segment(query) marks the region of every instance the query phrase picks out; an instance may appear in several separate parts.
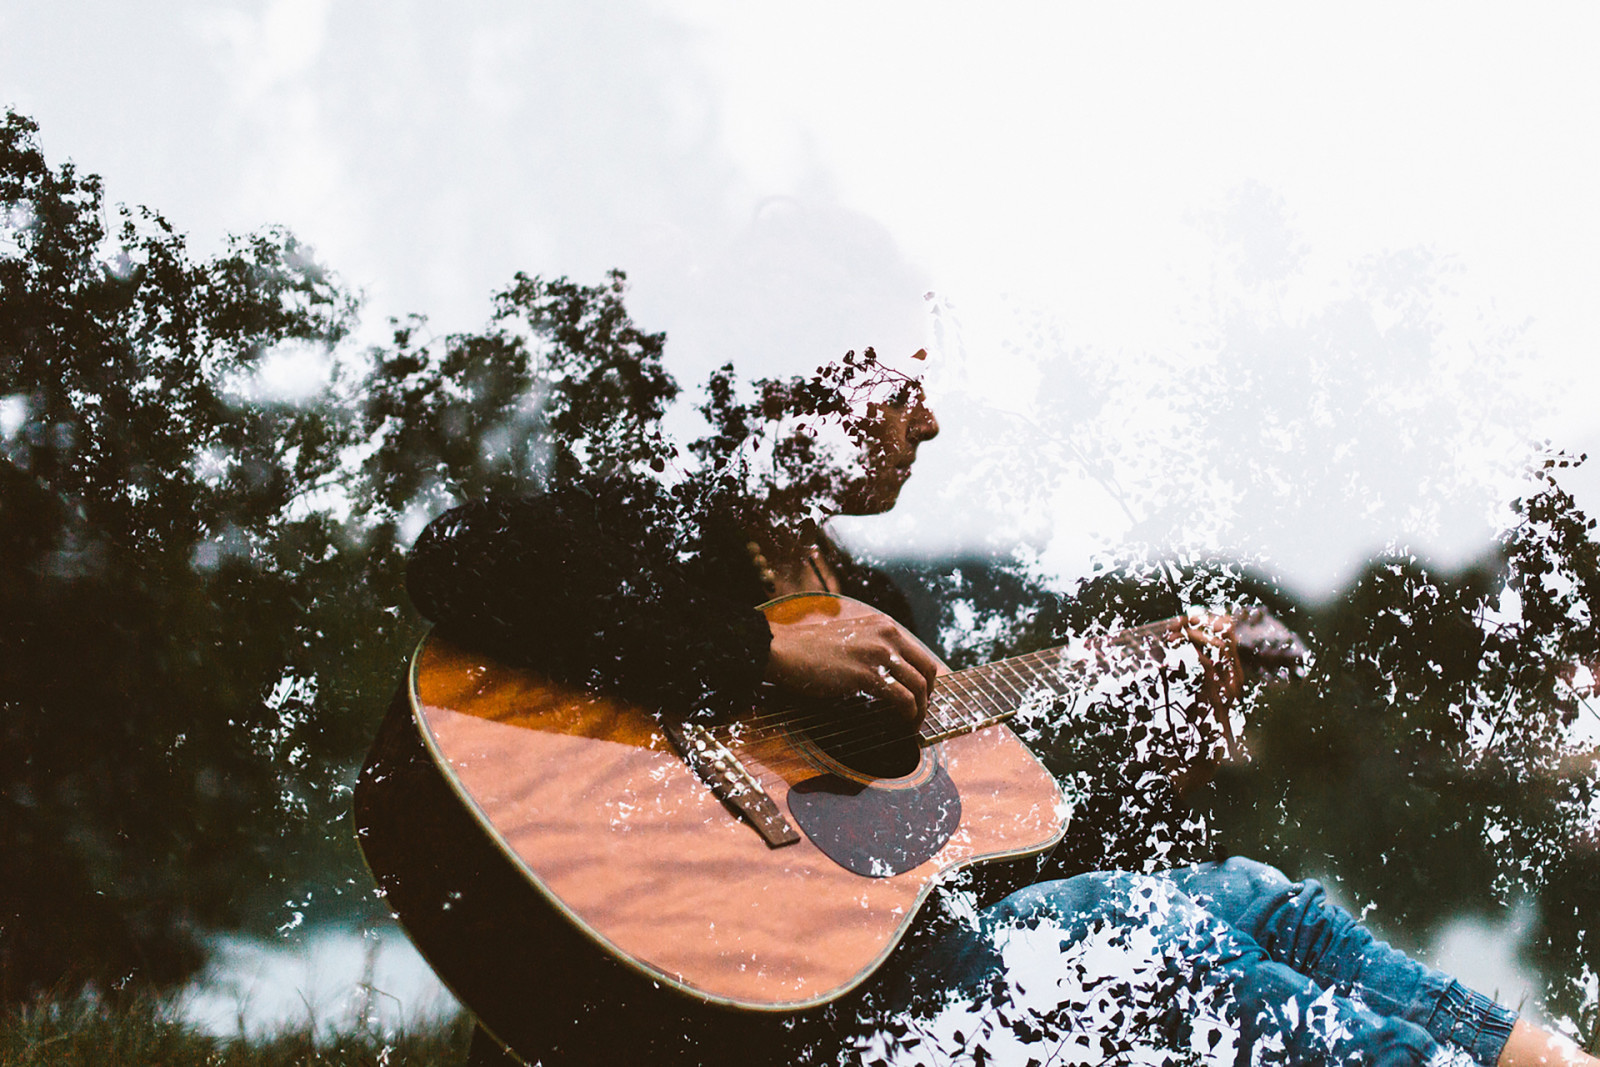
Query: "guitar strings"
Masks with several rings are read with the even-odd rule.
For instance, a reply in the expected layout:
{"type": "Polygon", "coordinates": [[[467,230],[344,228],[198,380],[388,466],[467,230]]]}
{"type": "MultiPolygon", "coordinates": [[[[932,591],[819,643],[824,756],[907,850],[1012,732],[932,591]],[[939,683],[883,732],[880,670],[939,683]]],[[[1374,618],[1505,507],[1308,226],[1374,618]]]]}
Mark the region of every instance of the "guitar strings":
{"type": "MultiPolygon", "coordinates": [[[[1060,649],[1052,649],[1026,654],[1001,661],[940,676],[930,697],[929,713],[940,733],[989,725],[1011,714],[1010,710],[1017,702],[1035,698],[1044,692],[1060,694],[1068,679],[1060,649]],[[1049,658],[1056,659],[1056,666],[1045,671],[1031,670],[1032,678],[1027,678],[1016,668],[1045,662],[1049,658]],[[1000,685],[988,679],[992,676],[999,679],[1000,685]],[[1020,686],[1009,675],[1021,681],[1020,686]]],[[[873,699],[857,696],[809,711],[791,706],[775,712],[760,713],[741,721],[745,724],[761,728],[823,722],[850,708],[862,708],[872,703],[873,699]]]]}
{"type": "MultiPolygon", "coordinates": [[[[971,711],[955,707],[958,717],[954,722],[942,717],[934,720],[935,731],[932,737],[923,732],[928,724],[927,718],[915,735],[898,728],[891,722],[880,716],[845,718],[852,711],[861,712],[883,704],[882,700],[860,696],[809,711],[791,708],[741,721],[738,726],[755,725],[755,730],[724,728],[730,739],[741,743],[759,741],[779,733],[798,730],[818,745],[849,743],[852,756],[866,755],[915,739],[922,744],[968,732],[1005,720],[1015,714],[1014,703],[1026,701],[1046,692],[1059,696],[1060,690],[1054,685],[1032,687],[1006,699],[1006,706],[996,706],[991,710],[980,706],[975,717],[971,711]],[[832,726],[831,731],[819,729],[824,725],[832,726]]],[[[943,695],[959,699],[961,695],[956,686],[948,686],[943,695]]],[[[994,705],[994,699],[980,692],[976,695],[983,705],[994,705]]],[[[963,680],[952,674],[939,679],[941,684],[963,680]]],[[[937,713],[930,700],[930,716],[937,713]]]]}
{"type": "MultiPolygon", "coordinates": [[[[829,740],[848,734],[859,721],[844,721],[845,713],[885,705],[881,699],[859,695],[812,708],[786,707],[778,711],[759,714],[740,721],[742,726],[753,727],[764,736],[778,730],[794,728],[808,729],[816,740],[829,740]],[[835,721],[841,727],[828,734],[818,733],[815,728],[835,721]]],[[[957,687],[946,685],[943,691],[937,690],[930,698],[928,718],[924,720],[924,726],[931,721],[939,735],[953,730],[974,729],[993,723],[1010,714],[1006,707],[980,708],[975,715],[970,706],[976,702],[968,698],[966,708],[959,706],[964,695],[957,687]],[[941,712],[954,712],[954,718],[941,712]]],[[[978,698],[985,704],[995,704],[992,699],[979,694],[978,698]]]]}
{"type": "MultiPolygon", "coordinates": [[[[1020,666],[1026,661],[1042,661],[1053,656],[1060,662],[1060,650],[1053,649],[1021,655],[1017,657],[942,675],[936,680],[933,698],[942,694],[964,700],[969,707],[957,706],[951,709],[961,718],[957,725],[989,720],[993,713],[982,705],[995,704],[995,700],[978,687],[984,683],[1007,706],[1015,699],[1029,695],[1041,678],[1041,672],[1034,670],[1034,681],[1028,684],[1026,691],[1018,691],[1005,675],[1015,670],[1013,664],[1020,666]],[[1015,691],[1009,695],[992,682],[986,682],[987,675],[995,675],[1015,691]],[[970,718],[969,706],[979,704],[979,719],[970,718]]],[[[795,708],[778,712],[757,714],[743,721],[754,723],[781,719],[789,721],[795,708]]],[[[1065,679],[1061,670],[1052,670],[1042,678],[1047,687],[1065,679]]]]}
{"type": "MultiPolygon", "coordinates": [[[[808,710],[792,707],[751,716],[724,730],[735,743],[757,742],[781,733],[798,730],[819,745],[851,743],[852,754],[865,755],[914,739],[922,745],[1001,722],[1015,714],[1017,705],[1044,695],[1065,696],[1070,675],[1080,678],[1088,663],[1066,659],[1066,646],[1032,652],[940,676],[930,697],[928,714],[937,728],[931,737],[924,732],[930,720],[926,718],[913,735],[878,716],[845,717],[851,712],[864,712],[883,701],[862,695],[808,710]],[[938,696],[945,696],[941,709],[933,705],[938,696]],[[1022,667],[1034,676],[1030,682],[1022,673],[1022,667]],[[943,710],[954,714],[954,721],[940,714],[943,710]],[[833,728],[825,732],[820,727],[830,723],[833,728]],[[1012,689],[1008,695],[1001,686],[1012,689]]],[[[1147,637],[1176,637],[1172,622],[1161,622],[1118,633],[1089,647],[1102,663],[1108,649],[1148,649],[1147,637]]]]}
{"type": "MultiPolygon", "coordinates": [[[[1042,661],[1051,656],[1060,659],[1056,649],[942,675],[930,697],[929,716],[940,733],[985,726],[1009,715],[1011,706],[1046,692],[1059,692],[1066,673],[1054,668],[1047,673],[1034,670],[1032,680],[1024,678],[1012,665],[1022,666],[1022,660],[1042,661]],[[1006,676],[1014,672],[1022,681],[1021,687],[1006,676]],[[995,675],[1010,693],[987,678],[995,675]]],[[[762,729],[770,725],[792,726],[823,722],[850,708],[862,708],[874,702],[870,698],[856,697],[807,712],[794,707],[752,716],[742,722],[762,729]]]]}
{"type": "MultiPolygon", "coordinates": [[[[730,740],[755,742],[788,731],[800,730],[817,744],[873,740],[874,745],[857,744],[856,752],[865,753],[915,738],[921,745],[997,723],[1015,714],[1015,705],[1045,694],[1064,695],[1069,675],[1080,675],[1087,663],[1067,659],[1067,646],[1057,646],[942,675],[936,682],[927,711],[937,729],[931,737],[925,733],[926,717],[914,736],[877,716],[850,716],[851,712],[863,712],[882,702],[863,695],[807,710],[793,707],[756,714],[722,729],[730,740]],[[1031,683],[1022,675],[1023,668],[1033,675],[1031,683]],[[940,696],[945,697],[936,708],[933,702],[940,696]],[[1013,679],[1022,680],[1020,689],[1013,679]]],[[[1102,640],[1089,642],[1087,650],[1103,662],[1109,649],[1148,649],[1151,637],[1175,638],[1178,632],[1171,621],[1163,621],[1120,632],[1102,640]]]]}
{"type": "MultiPolygon", "coordinates": [[[[738,730],[734,727],[723,727],[729,741],[740,744],[756,743],[780,734],[798,732],[819,746],[848,748],[846,753],[834,753],[848,763],[850,759],[868,756],[914,740],[921,748],[940,740],[968,733],[1006,720],[1016,714],[1015,708],[997,711],[974,720],[964,719],[938,730],[930,737],[920,729],[914,734],[897,728],[881,716],[864,716],[841,721],[849,711],[865,711],[883,702],[870,698],[858,697],[832,704],[828,709],[807,713],[795,709],[763,716],[763,726],[753,730],[738,730]],[[836,725],[825,732],[817,726],[832,720],[836,725]]],[[[1063,690],[1040,687],[1040,694],[1027,694],[1020,702],[1046,692],[1054,696],[1066,695],[1063,690]]],[[[747,720],[737,725],[749,725],[747,720]]]]}
{"type": "Polygon", "coordinates": [[[1083,649],[1090,657],[1068,659],[1068,646],[1045,649],[939,676],[930,694],[927,713],[914,735],[898,728],[884,716],[859,714],[882,704],[881,699],[860,695],[807,710],[791,707],[757,714],[719,729],[724,743],[749,744],[797,730],[818,746],[848,746],[848,752],[834,754],[848,762],[913,740],[921,747],[1000,722],[1015,715],[1020,705],[1044,695],[1057,697],[1069,695],[1072,680],[1081,681],[1092,660],[1104,668],[1109,654],[1119,651],[1149,654],[1160,645],[1152,637],[1174,642],[1184,633],[1173,621],[1162,621],[1088,641],[1083,649]],[[930,736],[926,731],[930,724],[937,728],[930,736]]]}

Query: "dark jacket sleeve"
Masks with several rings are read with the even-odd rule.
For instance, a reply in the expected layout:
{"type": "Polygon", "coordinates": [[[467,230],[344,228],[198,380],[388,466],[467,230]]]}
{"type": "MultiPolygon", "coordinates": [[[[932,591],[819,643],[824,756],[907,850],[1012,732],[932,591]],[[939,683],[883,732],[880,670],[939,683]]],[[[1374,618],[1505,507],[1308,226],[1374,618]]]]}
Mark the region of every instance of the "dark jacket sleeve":
{"type": "Polygon", "coordinates": [[[418,610],[454,641],[483,650],[512,665],[533,667],[563,681],[599,688],[677,716],[748,708],[765,672],[772,634],[763,615],[750,604],[690,578],[698,572],[670,549],[673,541],[635,514],[600,504],[596,497],[576,492],[470,503],[441,515],[419,536],[407,568],[408,591],[418,610]]]}

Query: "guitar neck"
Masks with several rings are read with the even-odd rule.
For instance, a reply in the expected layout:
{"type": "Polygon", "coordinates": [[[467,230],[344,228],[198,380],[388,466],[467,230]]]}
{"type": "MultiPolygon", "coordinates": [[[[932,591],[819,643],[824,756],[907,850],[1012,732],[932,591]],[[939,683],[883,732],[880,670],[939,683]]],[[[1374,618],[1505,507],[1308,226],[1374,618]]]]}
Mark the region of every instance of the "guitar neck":
{"type": "Polygon", "coordinates": [[[1031,703],[1052,699],[1079,690],[1090,676],[1090,657],[1102,657],[1109,649],[1144,650],[1179,631],[1180,620],[1167,620],[1120,632],[1082,645],[1061,645],[941,675],[930,697],[928,710],[919,731],[924,745],[973,731],[1012,718],[1031,703]]]}

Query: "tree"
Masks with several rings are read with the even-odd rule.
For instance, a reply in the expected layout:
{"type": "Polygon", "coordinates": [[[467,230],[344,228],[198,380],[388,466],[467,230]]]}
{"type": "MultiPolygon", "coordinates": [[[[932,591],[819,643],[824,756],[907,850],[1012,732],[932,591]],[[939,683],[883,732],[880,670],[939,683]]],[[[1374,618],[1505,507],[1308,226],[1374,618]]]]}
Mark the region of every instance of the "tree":
{"type": "Polygon", "coordinates": [[[99,180],[45,164],[32,122],[8,113],[0,136],[0,388],[7,414],[0,487],[6,543],[0,562],[0,674],[5,675],[2,840],[10,872],[0,888],[0,994],[7,999],[61,980],[178,977],[197,960],[193,931],[234,919],[235,886],[263,880],[275,808],[301,804],[267,752],[304,766],[314,757],[298,745],[313,674],[304,673],[306,652],[327,617],[303,610],[302,587],[345,542],[337,524],[306,503],[308,495],[339,480],[339,450],[352,442],[353,421],[324,395],[299,404],[257,399],[254,372],[283,345],[330,348],[352,322],[353,302],[293,238],[276,230],[235,242],[213,262],[196,263],[167,221],[150,211],[119,210],[110,233],[99,180]]]}
{"type": "MultiPolygon", "coordinates": [[[[390,342],[362,352],[349,342],[357,305],[335,277],[287,232],[268,229],[200,262],[157,213],[106,207],[99,179],[46,163],[33,122],[10,113],[0,127],[0,679],[0,1001],[58,984],[181,980],[200,959],[198,933],[377,908],[343,822],[348,785],[419,629],[402,592],[405,547],[422,523],[454,501],[578,478],[624,476],[656,485],[665,515],[684,514],[769,476],[827,491],[823,442],[778,433],[774,419],[839,417],[855,392],[885,384],[869,349],[803,378],[739,383],[730,367],[713,374],[699,402],[710,429],[680,449],[661,426],[681,390],[663,366],[664,338],[631,322],[620,271],[596,287],[517,274],[483,332],[433,337],[420,316],[395,323],[390,342]],[[262,371],[283,358],[308,358],[330,368],[317,387],[290,399],[267,390],[262,371]],[[749,464],[758,450],[775,457],[764,475],[749,464]]],[[[1576,976],[1600,965],[1592,940],[1595,770],[1568,737],[1600,659],[1600,553],[1589,521],[1557,482],[1566,458],[1550,456],[1488,561],[1447,575],[1400,551],[1381,558],[1329,604],[1303,606],[1229,560],[1131,558],[1062,595],[1016,558],[901,563],[923,617],[959,665],[1054,643],[1087,628],[1138,625],[1194,605],[1265,601],[1312,641],[1317,658],[1305,683],[1265,691],[1253,708],[1250,765],[1232,768],[1187,808],[1144,796],[1161,759],[1135,752],[1153,730],[1153,696],[1137,692],[1028,725],[1048,764],[1093,799],[1059,868],[1153,863],[1228,848],[1333,877],[1383,919],[1418,931],[1485,897],[1538,896],[1553,1008],[1576,1016],[1588,999],[1576,976]]]]}
{"type": "Polygon", "coordinates": [[[0,848],[8,858],[0,892],[0,1001],[58,984],[178,981],[200,961],[199,933],[330,912],[376,907],[343,821],[349,782],[418,629],[402,594],[403,528],[461,498],[589,469],[662,467],[669,451],[657,423],[677,387],[660,365],[662,335],[639,332],[623,309],[621,272],[597,288],[518,275],[485,333],[424,340],[425,320],[397,324],[392,345],[358,353],[347,342],[356,302],[302,243],[279,229],[232,241],[222,256],[198,262],[166,220],[150,210],[106,209],[100,179],[47,165],[32,121],[7,113],[0,135],[0,670],[0,848]],[[308,396],[273,396],[261,374],[275,360],[308,356],[332,369],[308,396]]]}
{"type": "Polygon", "coordinates": [[[1592,710],[1600,651],[1600,551],[1595,528],[1559,480],[1578,460],[1555,452],[1536,461],[1512,522],[1484,560],[1446,572],[1399,548],[1372,560],[1350,585],[1321,604],[1297,603],[1268,578],[1221,559],[1174,560],[1137,554],[1062,594],[1050,592],[1013,561],[988,559],[906,565],[910,587],[934,591],[918,605],[961,664],[1054,645],[1072,635],[1156,621],[1197,605],[1264,604],[1308,639],[1314,654],[1305,678],[1257,690],[1246,710],[1248,762],[1225,765],[1209,787],[1174,797],[1159,747],[1149,747],[1161,694],[1130,685],[1105,698],[1065,704],[1031,723],[1031,739],[1051,770],[1079,796],[1067,840],[1052,859],[1051,873],[1064,876],[1090,869],[1150,867],[1235,853],[1271,861],[1290,873],[1329,880],[1390,936],[1414,948],[1450,919],[1528,901],[1538,914],[1529,955],[1544,976],[1543,1011],[1593,1032],[1596,1007],[1586,973],[1600,972],[1594,880],[1600,873],[1595,820],[1600,751],[1573,728],[1592,710]]]}
{"type": "MultiPolygon", "coordinates": [[[[1214,788],[1190,799],[1199,847],[1271,860],[1291,872],[1328,879],[1391,936],[1415,946],[1449,919],[1527,900],[1537,906],[1532,955],[1545,978],[1544,1011],[1592,1026],[1595,1007],[1585,971],[1600,971],[1594,879],[1600,872],[1595,816],[1600,752],[1573,729],[1580,715],[1592,715],[1593,672],[1600,649],[1594,609],[1600,605],[1600,553],[1590,520],[1558,482],[1574,460],[1558,453],[1544,456],[1530,472],[1530,490],[1512,506],[1516,518],[1483,561],[1445,572],[1400,549],[1374,559],[1350,585],[1322,605],[1274,604],[1308,638],[1315,656],[1304,680],[1262,691],[1248,720],[1251,762],[1225,767],[1214,788]]],[[[1251,600],[1243,588],[1227,599],[1251,600]]]]}

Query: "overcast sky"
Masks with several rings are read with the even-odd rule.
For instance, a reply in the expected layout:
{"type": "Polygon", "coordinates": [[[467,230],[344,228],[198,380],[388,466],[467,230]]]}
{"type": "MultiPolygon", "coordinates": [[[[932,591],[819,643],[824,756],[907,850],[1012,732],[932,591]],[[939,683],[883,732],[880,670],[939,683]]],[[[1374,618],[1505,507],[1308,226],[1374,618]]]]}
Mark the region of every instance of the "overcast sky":
{"type": "Polygon", "coordinates": [[[421,311],[440,332],[482,325],[492,291],[520,270],[596,282],[612,266],[629,271],[635,318],[668,334],[671,368],[688,384],[729,358],[747,374],[794,372],[867,344],[900,355],[928,345],[930,388],[945,423],[894,517],[846,531],[865,544],[927,552],[1022,539],[1068,575],[1128,539],[1260,554],[1305,590],[1326,589],[1372,548],[1399,541],[1454,559],[1485,546],[1532,439],[1580,449],[1600,440],[1595,294],[1600,291],[1600,10],[1581,5],[1359,4],[1021,4],[812,4],[799,8],[708,0],[418,3],[407,0],[0,1],[0,100],[38,119],[48,155],[103,174],[112,199],[158,207],[203,250],[265,224],[287,224],[367,297],[366,322],[421,311]]]}

